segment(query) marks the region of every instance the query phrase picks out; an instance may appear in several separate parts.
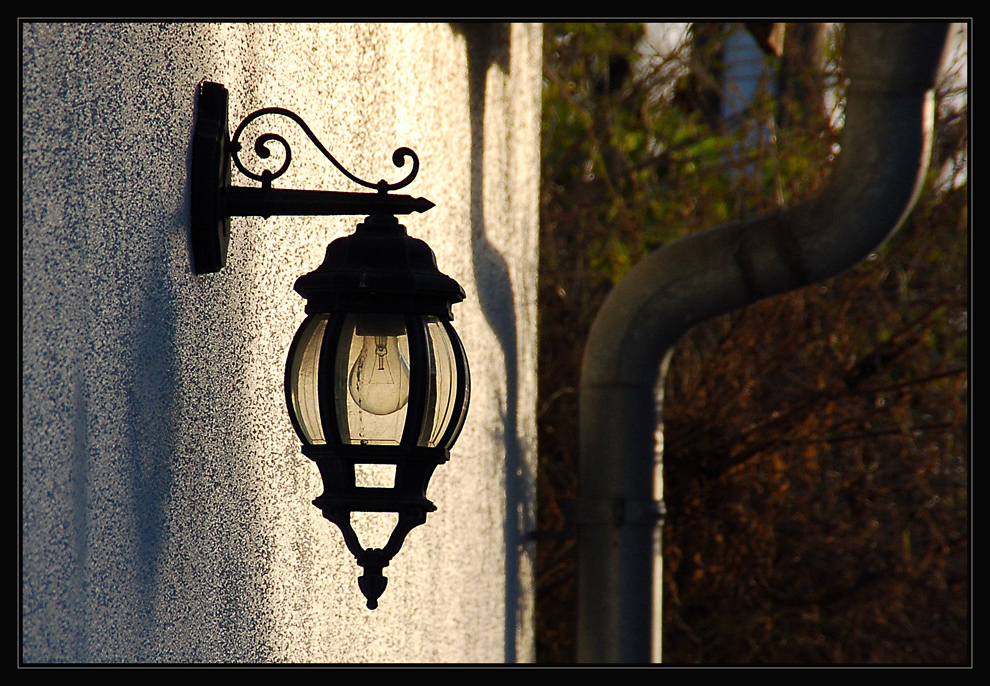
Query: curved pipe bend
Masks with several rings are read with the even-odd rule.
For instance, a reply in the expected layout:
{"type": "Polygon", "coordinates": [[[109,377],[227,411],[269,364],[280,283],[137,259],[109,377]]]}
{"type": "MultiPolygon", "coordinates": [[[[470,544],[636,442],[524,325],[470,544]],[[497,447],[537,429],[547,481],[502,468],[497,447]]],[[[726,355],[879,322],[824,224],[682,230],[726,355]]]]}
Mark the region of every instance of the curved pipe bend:
{"type": "MultiPolygon", "coordinates": [[[[847,24],[845,62],[849,83],[840,157],[825,186],[811,199],[779,212],[693,234],[661,248],[637,264],[609,295],[594,321],[584,353],[580,394],[580,499],[585,513],[603,508],[621,512],[631,505],[660,499],[655,434],[659,419],[653,394],[661,377],[661,364],[684,333],[699,322],[840,273],[869,256],[898,228],[914,204],[929,162],[933,110],[933,89],[947,34],[948,24],[847,24]]],[[[579,660],[603,662],[642,662],[659,660],[659,639],[649,648],[650,635],[659,631],[659,613],[659,586],[659,544],[656,521],[621,525],[614,517],[587,517],[579,525],[579,660]]]]}

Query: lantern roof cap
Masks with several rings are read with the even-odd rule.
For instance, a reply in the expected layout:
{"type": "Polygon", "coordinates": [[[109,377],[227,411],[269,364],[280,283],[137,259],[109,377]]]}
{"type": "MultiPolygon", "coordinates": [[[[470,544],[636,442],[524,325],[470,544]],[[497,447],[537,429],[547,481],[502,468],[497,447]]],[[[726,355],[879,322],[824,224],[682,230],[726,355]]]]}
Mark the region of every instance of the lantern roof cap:
{"type": "Polygon", "coordinates": [[[294,289],[308,300],[307,312],[361,309],[371,311],[408,311],[449,316],[451,304],[465,300],[464,290],[455,280],[439,271],[433,251],[425,241],[411,237],[394,216],[387,214],[375,214],[366,218],[351,235],[336,239],[328,246],[324,262],[315,270],[297,279],[294,289]]]}

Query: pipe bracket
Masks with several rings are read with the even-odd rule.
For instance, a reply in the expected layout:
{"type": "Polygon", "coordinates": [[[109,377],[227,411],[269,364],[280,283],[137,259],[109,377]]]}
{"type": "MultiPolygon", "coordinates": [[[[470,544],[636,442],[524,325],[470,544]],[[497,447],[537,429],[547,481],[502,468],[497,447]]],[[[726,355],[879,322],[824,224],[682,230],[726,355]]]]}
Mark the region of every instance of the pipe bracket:
{"type": "Polygon", "coordinates": [[[664,500],[629,500],[621,498],[616,498],[611,501],[582,499],[567,501],[565,505],[565,513],[569,522],[573,524],[610,524],[615,526],[634,525],[662,525],[666,515],[664,500]]]}

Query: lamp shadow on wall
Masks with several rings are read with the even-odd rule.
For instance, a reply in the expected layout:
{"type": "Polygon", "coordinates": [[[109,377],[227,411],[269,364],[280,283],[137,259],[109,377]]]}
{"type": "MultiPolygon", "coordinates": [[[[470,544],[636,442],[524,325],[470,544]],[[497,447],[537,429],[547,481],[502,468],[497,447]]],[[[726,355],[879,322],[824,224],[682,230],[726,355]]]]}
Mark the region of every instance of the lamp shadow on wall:
{"type": "Polygon", "coordinates": [[[471,172],[472,261],[481,311],[498,340],[502,351],[506,376],[506,388],[500,424],[503,428],[505,451],[505,519],[503,524],[506,546],[505,555],[505,585],[506,617],[504,631],[506,663],[518,660],[516,642],[520,596],[519,557],[522,553],[523,525],[519,515],[526,491],[522,443],[518,431],[518,356],[516,306],[511,277],[506,259],[489,240],[484,211],[484,160],[486,84],[487,71],[493,64],[505,74],[509,73],[510,51],[510,25],[506,23],[451,23],[452,29],[465,38],[469,73],[471,172]]]}

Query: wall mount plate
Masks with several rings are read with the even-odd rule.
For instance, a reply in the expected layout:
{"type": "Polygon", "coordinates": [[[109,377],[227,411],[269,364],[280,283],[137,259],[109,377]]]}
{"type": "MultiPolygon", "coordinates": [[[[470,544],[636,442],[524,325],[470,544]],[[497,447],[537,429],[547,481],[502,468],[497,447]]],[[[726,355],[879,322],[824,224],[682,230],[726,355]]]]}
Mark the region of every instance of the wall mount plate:
{"type": "Polygon", "coordinates": [[[229,134],[227,126],[228,108],[228,94],[226,88],[217,83],[203,82],[200,87],[195,131],[193,140],[191,182],[191,234],[193,273],[198,274],[217,272],[225,266],[230,238],[230,219],[225,208],[227,192],[231,185],[231,166],[229,134]]]}

